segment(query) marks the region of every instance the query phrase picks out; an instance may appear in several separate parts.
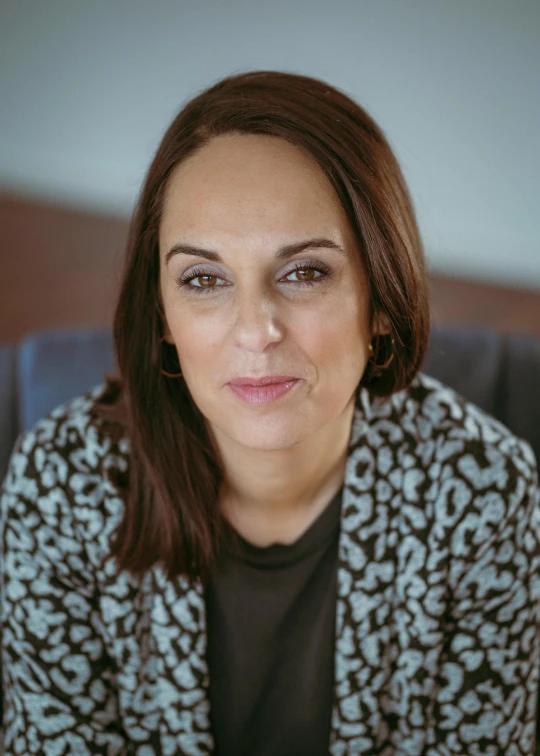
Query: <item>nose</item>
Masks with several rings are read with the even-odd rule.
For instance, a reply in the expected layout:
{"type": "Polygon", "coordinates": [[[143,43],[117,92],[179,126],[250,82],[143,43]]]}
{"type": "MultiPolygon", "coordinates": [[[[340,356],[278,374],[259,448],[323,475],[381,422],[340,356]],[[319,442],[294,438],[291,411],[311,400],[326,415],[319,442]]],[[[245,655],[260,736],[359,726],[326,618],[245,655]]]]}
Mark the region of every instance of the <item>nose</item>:
{"type": "Polygon", "coordinates": [[[281,341],[283,337],[284,327],[278,311],[277,303],[269,296],[257,291],[252,291],[237,295],[233,332],[236,343],[249,351],[257,353],[264,351],[268,344],[281,341]]]}

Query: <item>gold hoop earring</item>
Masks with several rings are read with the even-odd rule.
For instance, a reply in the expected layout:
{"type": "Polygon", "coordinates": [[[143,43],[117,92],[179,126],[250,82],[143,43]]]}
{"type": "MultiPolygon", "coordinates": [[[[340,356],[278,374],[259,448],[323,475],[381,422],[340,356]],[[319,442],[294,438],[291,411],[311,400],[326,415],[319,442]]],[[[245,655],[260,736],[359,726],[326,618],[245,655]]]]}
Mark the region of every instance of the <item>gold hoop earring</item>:
{"type": "MultiPolygon", "coordinates": [[[[161,368],[160,370],[161,374],[165,375],[167,377],[174,378],[181,377],[182,375],[182,371],[176,374],[173,374],[165,371],[161,368]]],[[[160,342],[161,344],[164,340],[165,342],[165,336],[161,337],[160,342]]]]}
{"type": "MultiPolygon", "coordinates": [[[[381,373],[389,367],[393,360],[395,355],[393,350],[389,358],[383,365],[379,365],[372,363],[373,370],[377,373],[381,373]]],[[[370,355],[370,361],[374,354],[374,349],[371,341],[368,346],[368,351],[370,355]]],[[[394,347],[395,343],[394,337],[391,341],[392,347],[394,347]]]]}

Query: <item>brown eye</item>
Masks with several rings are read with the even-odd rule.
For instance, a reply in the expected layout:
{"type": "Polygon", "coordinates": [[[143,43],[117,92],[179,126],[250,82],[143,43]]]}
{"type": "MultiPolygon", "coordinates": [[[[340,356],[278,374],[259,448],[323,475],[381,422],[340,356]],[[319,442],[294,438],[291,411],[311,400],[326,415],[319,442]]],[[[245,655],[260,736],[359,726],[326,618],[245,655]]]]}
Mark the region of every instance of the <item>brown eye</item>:
{"type": "Polygon", "coordinates": [[[309,263],[311,264],[302,263],[297,266],[285,276],[285,282],[293,284],[299,284],[312,285],[320,282],[329,277],[329,271],[328,267],[318,263],[319,264],[309,263]],[[288,277],[293,275],[296,275],[296,280],[288,277]]]}
{"type": "MultiPolygon", "coordinates": [[[[196,268],[192,270],[190,275],[180,277],[176,280],[177,288],[197,294],[202,294],[209,293],[223,289],[229,286],[225,280],[214,274],[208,272],[203,268],[196,268]]],[[[306,286],[307,287],[322,283],[331,277],[331,272],[329,267],[323,263],[319,262],[306,262],[302,261],[281,280],[288,284],[294,284],[298,287],[306,286]],[[294,274],[296,276],[296,280],[288,278],[294,274]]]]}
{"type": "Polygon", "coordinates": [[[217,281],[224,281],[224,279],[200,269],[194,269],[191,274],[187,276],[183,276],[176,280],[177,288],[183,288],[188,291],[198,294],[208,293],[223,288],[223,284],[218,284],[217,281]]]}
{"type": "Polygon", "coordinates": [[[296,275],[297,275],[299,280],[307,281],[315,279],[315,272],[313,268],[307,269],[300,269],[295,271],[296,275]]]}
{"type": "Polygon", "coordinates": [[[200,285],[206,288],[213,288],[213,285],[210,285],[210,282],[214,282],[217,280],[217,276],[205,275],[203,276],[197,276],[196,279],[197,280],[201,282],[203,281],[205,282],[200,285]]]}

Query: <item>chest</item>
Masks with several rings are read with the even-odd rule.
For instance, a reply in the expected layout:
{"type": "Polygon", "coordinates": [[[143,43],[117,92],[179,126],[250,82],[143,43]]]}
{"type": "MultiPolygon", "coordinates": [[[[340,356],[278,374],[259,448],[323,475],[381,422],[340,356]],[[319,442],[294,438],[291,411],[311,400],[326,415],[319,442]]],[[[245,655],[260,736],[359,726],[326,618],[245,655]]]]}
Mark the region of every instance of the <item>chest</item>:
{"type": "Polygon", "coordinates": [[[337,537],[315,539],[313,530],[292,547],[276,546],[265,549],[250,548],[243,558],[228,555],[220,562],[220,568],[205,591],[207,634],[206,660],[209,668],[209,695],[212,730],[218,751],[223,756],[235,756],[243,752],[263,756],[277,753],[316,756],[327,756],[334,689],[334,632],[337,589],[337,537]]]}
{"type": "MultiPolygon", "coordinates": [[[[401,515],[392,517],[393,502],[377,507],[348,505],[349,491],[344,491],[339,536],[336,547],[334,591],[327,594],[326,624],[331,617],[333,643],[326,671],[330,692],[330,753],[347,754],[346,743],[364,743],[355,753],[373,753],[389,734],[393,719],[387,714],[398,707],[405,712],[434,677],[444,640],[443,623],[446,603],[444,574],[438,585],[428,584],[428,554],[422,522],[412,526],[403,509],[401,515]]],[[[157,567],[150,573],[145,584],[137,588],[115,581],[114,594],[102,598],[101,612],[108,634],[111,655],[118,661],[121,716],[127,728],[150,728],[148,737],[183,748],[169,753],[211,753],[214,746],[211,720],[210,653],[219,658],[219,650],[209,648],[209,618],[203,586],[180,579],[168,581],[157,567]]],[[[246,595],[243,614],[249,615],[250,599],[246,595]]],[[[265,595],[269,602],[273,594],[269,589],[265,595]]],[[[309,645],[310,635],[305,632],[305,643],[309,645]]],[[[250,666],[246,657],[243,669],[250,666]]]]}

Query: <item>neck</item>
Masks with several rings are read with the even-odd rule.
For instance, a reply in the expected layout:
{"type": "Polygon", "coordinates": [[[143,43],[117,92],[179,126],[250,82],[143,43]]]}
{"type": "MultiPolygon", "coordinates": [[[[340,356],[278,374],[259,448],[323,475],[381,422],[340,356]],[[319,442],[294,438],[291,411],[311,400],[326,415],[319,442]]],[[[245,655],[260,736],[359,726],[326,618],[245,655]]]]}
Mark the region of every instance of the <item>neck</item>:
{"type": "Polygon", "coordinates": [[[262,450],[247,448],[228,439],[216,438],[226,472],[220,499],[223,514],[238,532],[248,540],[262,546],[276,541],[287,543],[294,541],[318,516],[342,485],[345,473],[354,407],[352,402],[334,421],[302,443],[288,449],[262,450]]]}

